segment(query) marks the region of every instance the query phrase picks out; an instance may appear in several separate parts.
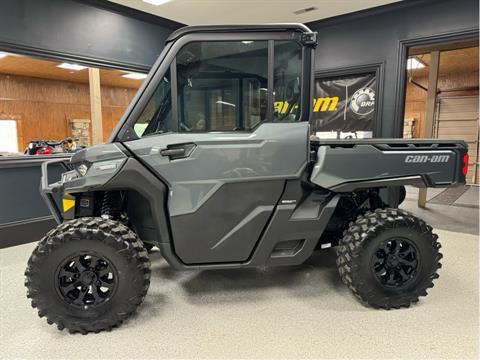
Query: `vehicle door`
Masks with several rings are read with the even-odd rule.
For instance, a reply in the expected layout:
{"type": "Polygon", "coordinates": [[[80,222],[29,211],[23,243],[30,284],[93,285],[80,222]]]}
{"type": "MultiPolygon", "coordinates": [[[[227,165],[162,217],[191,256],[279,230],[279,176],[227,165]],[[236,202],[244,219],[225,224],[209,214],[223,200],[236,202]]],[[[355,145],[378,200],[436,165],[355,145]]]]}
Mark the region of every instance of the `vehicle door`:
{"type": "Polygon", "coordinates": [[[138,139],[126,142],[126,146],[147,166],[165,181],[169,188],[168,207],[174,251],[185,264],[200,264],[220,262],[242,262],[248,260],[283,191],[286,180],[300,177],[306,166],[309,154],[309,122],[300,122],[300,107],[303,49],[300,43],[286,33],[277,40],[244,33],[223,36],[221,40],[198,36],[183,41],[171,62],[168,70],[159,76],[133,127],[138,139]]]}

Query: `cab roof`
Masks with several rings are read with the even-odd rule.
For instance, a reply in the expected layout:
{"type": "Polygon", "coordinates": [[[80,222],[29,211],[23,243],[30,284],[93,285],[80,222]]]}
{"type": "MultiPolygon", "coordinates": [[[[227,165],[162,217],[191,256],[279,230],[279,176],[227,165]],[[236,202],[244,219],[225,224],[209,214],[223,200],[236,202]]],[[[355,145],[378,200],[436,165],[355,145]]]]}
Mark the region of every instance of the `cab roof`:
{"type": "Polygon", "coordinates": [[[197,26],[187,26],[176,30],[166,39],[166,43],[171,42],[187,34],[194,33],[206,33],[204,32],[213,33],[238,32],[273,32],[296,31],[307,33],[313,32],[306,26],[300,23],[280,23],[278,24],[269,24],[247,25],[219,25],[197,26]]]}

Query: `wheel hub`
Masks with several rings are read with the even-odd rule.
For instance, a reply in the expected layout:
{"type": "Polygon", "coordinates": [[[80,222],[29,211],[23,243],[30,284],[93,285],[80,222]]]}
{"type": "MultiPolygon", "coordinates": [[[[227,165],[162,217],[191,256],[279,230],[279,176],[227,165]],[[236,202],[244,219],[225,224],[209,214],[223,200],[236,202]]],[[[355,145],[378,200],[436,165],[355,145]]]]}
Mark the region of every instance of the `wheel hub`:
{"type": "Polygon", "coordinates": [[[110,299],[116,290],[118,275],[116,270],[109,260],[104,257],[91,253],[83,253],[81,254],[72,256],[64,260],[57,270],[56,278],[57,292],[62,300],[75,307],[88,308],[104,304],[110,299]]]}
{"type": "Polygon", "coordinates": [[[381,243],[373,255],[371,264],[373,273],[379,282],[386,287],[400,287],[404,286],[412,280],[417,273],[419,262],[419,253],[415,245],[411,240],[404,238],[392,238],[381,243]]]}
{"type": "Polygon", "coordinates": [[[84,286],[88,286],[91,285],[96,282],[97,276],[95,272],[93,271],[85,271],[81,276],[80,281],[84,286]]]}
{"type": "Polygon", "coordinates": [[[397,256],[393,255],[389,255],[387,258],[387,267],[394,268],[392,267],[397,267],[399,263],[397,256]]]}

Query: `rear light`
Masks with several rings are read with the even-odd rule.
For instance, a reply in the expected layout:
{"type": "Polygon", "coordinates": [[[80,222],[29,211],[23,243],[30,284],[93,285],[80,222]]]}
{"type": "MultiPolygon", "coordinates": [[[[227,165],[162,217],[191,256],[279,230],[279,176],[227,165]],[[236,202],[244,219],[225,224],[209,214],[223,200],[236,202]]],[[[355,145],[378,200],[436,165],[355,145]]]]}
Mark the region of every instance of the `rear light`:
{"type": "Polygon", "coordinates": [[[467,174],[468,169],[468,165],[469,157],[468,153],[465,153],[463,157],[463,163],[462,174],[465,175],[467,174]]]}

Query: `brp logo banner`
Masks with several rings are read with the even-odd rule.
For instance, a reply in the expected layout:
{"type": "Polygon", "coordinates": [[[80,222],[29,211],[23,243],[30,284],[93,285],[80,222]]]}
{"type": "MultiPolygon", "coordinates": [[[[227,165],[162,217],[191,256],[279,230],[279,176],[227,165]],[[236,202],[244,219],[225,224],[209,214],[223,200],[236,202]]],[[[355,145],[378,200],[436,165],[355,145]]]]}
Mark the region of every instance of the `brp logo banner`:
{"type": "Polygon", "coordinates": [[[319,77],[315,79],[315,96],[313,100],[312,123],[312,130],[321,138],[336,138],[341,139],[349,137],[356,138],[371,138],[373,134],[376,110],[376,93],[377,85],[376,72],[360,74],[343,75],[332,77],[319,77]]]}
{"type": "Polygon", "coordinates": [[[372,88],[368,87],[364,87],[356,91],[353,95],[350,103],[350,107],[353,112],[358,115],[363,116],[367,115],[371,113],[375,110],[375,92],[372,88]]]}

